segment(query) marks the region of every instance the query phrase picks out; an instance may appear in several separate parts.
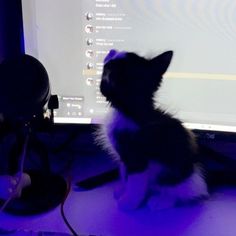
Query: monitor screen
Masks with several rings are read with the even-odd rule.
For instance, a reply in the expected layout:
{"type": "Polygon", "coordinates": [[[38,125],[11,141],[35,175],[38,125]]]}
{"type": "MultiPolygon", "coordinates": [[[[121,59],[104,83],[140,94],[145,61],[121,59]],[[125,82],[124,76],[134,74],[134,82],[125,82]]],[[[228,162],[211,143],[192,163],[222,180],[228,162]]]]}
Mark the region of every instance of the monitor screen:
{"type": "Polygon", "coordinates": [[[107,103],[99,90],[100,79],[103,66],[103,59],[110,49],[115,49],[135,52],[142,56],[152,57],[167,50],[174,50],[174,56],[168,71],[164,76],[162,87],[156,95],[158,105],[182,120],[187,127],[194,129],[225,131],[236,132],[236,126],[236,27],[236,18],[235,14],[236,6],[236,1],[230,0],[218,0],[198,1],[184,0],[180,1],[152,0],[138,0],[132,1],[118,0],[22,0],[25,47],[26,53],[35,56],[44,64],[48,72],[51,83],[52,94],[58,94],[60,107],[55,113],[55,122],[62,123],[101,123],[108,109],[107,103]]]}

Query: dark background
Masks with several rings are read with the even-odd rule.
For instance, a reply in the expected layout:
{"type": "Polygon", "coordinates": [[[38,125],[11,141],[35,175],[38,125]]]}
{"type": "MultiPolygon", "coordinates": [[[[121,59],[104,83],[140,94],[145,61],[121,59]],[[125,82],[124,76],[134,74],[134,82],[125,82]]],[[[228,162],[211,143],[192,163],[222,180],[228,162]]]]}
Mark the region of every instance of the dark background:
{"type": "Polygon", "coordinates": [[[21,0],[0,0],[0,62],[4,59],[8,58],[13,57],[22,53],[24,53],[23,31],[22,17],[21,4],[21,0]]]}

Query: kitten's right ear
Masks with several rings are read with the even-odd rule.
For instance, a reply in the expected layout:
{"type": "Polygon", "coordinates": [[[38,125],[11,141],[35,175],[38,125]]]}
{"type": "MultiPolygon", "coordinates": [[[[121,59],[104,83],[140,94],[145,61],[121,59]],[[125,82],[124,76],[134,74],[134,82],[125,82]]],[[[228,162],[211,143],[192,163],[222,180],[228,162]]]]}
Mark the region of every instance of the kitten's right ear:
{"type": "Polygon", "coordinates": [[[150,60],[151,66],[152,66],[154,70],[158,70],[161,75],[163,75],[165,73],[169,66],[172,58],[173,56],[173,51],[167,51],[163,53],[150,60]]]}

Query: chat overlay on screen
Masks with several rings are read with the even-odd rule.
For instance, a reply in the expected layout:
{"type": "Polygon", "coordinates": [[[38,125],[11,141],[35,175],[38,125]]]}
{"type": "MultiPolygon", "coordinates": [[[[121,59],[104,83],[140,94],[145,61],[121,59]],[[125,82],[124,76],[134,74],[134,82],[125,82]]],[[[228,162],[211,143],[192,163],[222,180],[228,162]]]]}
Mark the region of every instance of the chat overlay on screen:
{"type": "Polygon", "coordinates": [[[236,132],[236,97],[235,93],[236,79],[236,69],[235,24],[234,9],[236,9],[236,2],[231,0],[199,1],[191,1],[185,0],[176,2],[161,0],[140,1],[112,0],[75,0],[67,1],[63,0],[57,1],[57,8],[54,1],[40,0],[22,0],[25,47],[26,53],[35,56],[44,64],[48,71],[51,82],[52,92],[59,95],[60,108],[55,112],[55,122],[62,123],[101,123],[108,107],[104,97],[100,94],[99,87],[103,65],[103,60],[108,52],[112,49],[123,51],[131,51],[148,58],[156,55],[167,50],[174,50],[174,56],[168,71],[164,76],[162,87],[156,96],[157,105],[162,107],[182,120],[186,126],[194,129],[228,131],[236,132]]]}

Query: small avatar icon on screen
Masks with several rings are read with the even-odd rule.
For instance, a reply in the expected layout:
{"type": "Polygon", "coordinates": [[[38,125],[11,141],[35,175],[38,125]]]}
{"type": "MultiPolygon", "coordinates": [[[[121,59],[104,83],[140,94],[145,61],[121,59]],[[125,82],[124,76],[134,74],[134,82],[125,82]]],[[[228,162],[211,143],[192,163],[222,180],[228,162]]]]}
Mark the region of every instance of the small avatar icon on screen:
{"type": "Polygon", "coordinates": [[[85,16],[88,21],[93,19],[93,13],[92,12],[88,12],[84,14],[86,15],[85,16]]]}
{"type": "Polygon", "coordinates": [[[93,31],[94,29],[92,25],[86,25],[85,28],[85,32],[88,33],[93,33],[93,31]]]}
{"type": "Polygon", "coordinates": [[[86,57],[91,58],[94,56],[94,51],[89,49],[88,51],[87,49],[85,53],[86,57]]]}
{"type": "Polygon", "coordinates": [[[89,87],[90,86],[94,85],[94,79],[90,77],[86,79],[86,83],[89,87]]]}
{"type": "Polygon", "coordinates": [[[89,46],[93,45],[93,39],[89,38],[86,39],[86,44],[89,46]]]}
{"type": "Polygon", "coordinates": [[[87,66],[87,69],[93,69],[94,67],[93,63],[89,62],[88,62],[86,66],[87,66]]]}

